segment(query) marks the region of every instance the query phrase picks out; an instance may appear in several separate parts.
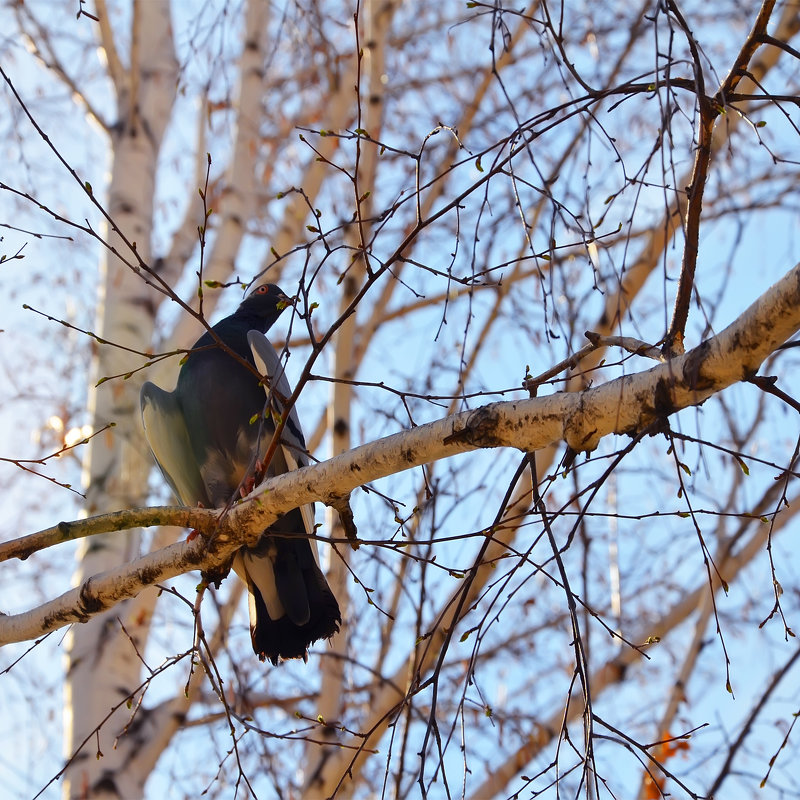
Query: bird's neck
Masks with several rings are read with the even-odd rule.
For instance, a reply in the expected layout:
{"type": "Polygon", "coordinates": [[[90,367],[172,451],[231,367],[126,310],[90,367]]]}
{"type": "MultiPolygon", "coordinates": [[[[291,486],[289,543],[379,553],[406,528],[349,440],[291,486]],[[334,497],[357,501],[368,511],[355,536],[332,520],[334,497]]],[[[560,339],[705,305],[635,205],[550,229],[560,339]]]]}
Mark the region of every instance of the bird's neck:
{"type": "Polygon", "coordinates": [[[272,317],[266,317],[262,314],[256,313],[252,311],[239,309],[229,319],[233,321],[236,326],[240,326],[246,330],[258,330],[264,333],[272,326],[276,318],[272,317]]]}

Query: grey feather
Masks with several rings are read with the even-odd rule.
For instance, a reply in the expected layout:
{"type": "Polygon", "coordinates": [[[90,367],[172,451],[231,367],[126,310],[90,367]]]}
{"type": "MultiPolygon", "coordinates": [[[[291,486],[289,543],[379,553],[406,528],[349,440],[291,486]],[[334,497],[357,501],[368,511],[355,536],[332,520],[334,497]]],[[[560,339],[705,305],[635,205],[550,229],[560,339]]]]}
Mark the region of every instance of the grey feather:
{"type": "Polygon", "coordinates": [[[191,441],[175,393],[165,391],[151,382],[147,382],[141,387],[140,398],[142,419],[146,437],[162,474],[175,495],[184,505],[193,506],[198,504],[209,505],[202,477],[192,453],[191,441]]]}

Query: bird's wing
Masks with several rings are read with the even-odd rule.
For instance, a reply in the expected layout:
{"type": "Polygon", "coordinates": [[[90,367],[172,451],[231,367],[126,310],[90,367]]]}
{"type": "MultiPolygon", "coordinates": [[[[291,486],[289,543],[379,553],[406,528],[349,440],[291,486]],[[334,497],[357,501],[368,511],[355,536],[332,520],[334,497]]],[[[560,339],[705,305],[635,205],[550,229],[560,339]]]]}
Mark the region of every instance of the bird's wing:
{"type": "MultiPolygon", "coordinates": [[[[292,391],[285,374],[284,366],[275,349],[264,334],[256,330],[250,330],[247,335],[248,340],[257,368],[261,374],[269,379],[269,385],[265,385],[265,391],[279,411],[283,414],[283,400],[289,397],[292,391]]],[[[292,407],[282,437],[282,446],[290,451],[291,458],[288,462],[291,470],[309,464],[306,445],[296,408],[292,407]]]]}
{"type": "MultiPolygon", "coordinates": [[[[246,335],[258,370],[263,376],[269,379],[269,384],[264,386],[264,391],[277,410],[283,415],[283,401],[291,395],[292,390],[286,377],[284,366],[267,337],[260,331],[251,331],[246,335]]],[[[281,437],[281,448],[289,470],[308,466],[308,452],[296,408],[292,407],[281,437]]],[[[309,505],[301,508],[307,533],[314,533],[314,507],[309,505]]]]}
{"type": "MultiPolygon", "coordinates": [[[[250,330],[247,335],[256,366],[260,373],[269,379],[269,385],[265,385],[265,392],[279,412],[283,413],[283,400],[289,397],[292,392],[285,374],[285,369],[275,349],[264,334],[256,330],[250,330]]],[[[309,465],[306,445],[296,408],[292,407],[281,438],[281,447],[289,471],[309,465]]],[[[307,533],[312,534],[315,528],[315,523],[313,505],[308,504],[300,508],[307,533]]],[[[317,561],[316,546],[311,548],[317,561]]]]}
{"type": "Polygon", "coordinates": [[[146,438],[165,480],[183,505],[194,506],[200,503],[208,505],[207,493],[193,451],[183,415],[174,392],[167,392],[148,381],[142,386],[140,397],[142,420],[146,438]]]}
{"type": "MultiPolygon", "coordinates": [[[[319,569],[319,559],[315,542],[301,534],[313,535],[315,524],[313,504],[306,504],[280,518],[269,530],[274,534],[262,543],[265,552],[251,551],[242,555],[243,566],[251,581],[258,586],[271,619],[279,619],[283,610],[296,625],[306,625],[318,612],[312,606],[309,583],[321,580],[326,592],[330,592],[319,569]],[[268,554],[273,570],[265,570],[259,556],[268,554]]],[[[284,414],[284,400],[290,396],[291,390],[278,354],[263,333],[251,329],[247,336],[256,366],[265,379],[265,393],[279,414],[284,414]]],[[[277,473],[309,465],[305,442],[297,413],[294,408],[288,414],[282,435],[280,452],[271,464],[277,473]]]]}

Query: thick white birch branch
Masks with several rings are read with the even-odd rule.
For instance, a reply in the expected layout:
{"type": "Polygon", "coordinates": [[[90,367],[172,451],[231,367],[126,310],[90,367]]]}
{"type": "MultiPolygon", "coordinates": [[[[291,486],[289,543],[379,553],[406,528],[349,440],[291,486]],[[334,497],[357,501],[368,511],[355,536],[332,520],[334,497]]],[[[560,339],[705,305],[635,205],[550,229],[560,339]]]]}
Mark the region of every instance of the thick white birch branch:
{"type": "MultiPolygon", "coordinates": [[[[377,440],[318,464],[271,479],[214,523],[214,510],[198,513],[207,523],[200,528],[206,535],[175,544],[84,580],[78,587],[28,612],[0,617],[0,645],[30,639],[75,622],[83,622],[125,598],[134,596],[145,587],[194,569],[210,570],[226,562],[241,544],[254,544],[265,527],[291,508],[314,501],[330,503],[369,482],[426,463],[481,448],[511,447],[530,452],[563,440],[576,451],[593,450],[606,434],[634,434],[686,407],[698,405],[717,392],[753,374],[772,351],[800,329],[800,265],[796,266],[760,297],[738,319],[719,334],[680,357],[646,371],[619,378],[592,389],[523,400],[492,403],[377,440]]],[[[185,520],[186,509],[161,509],[161,524],[179,524],[185,520]]]]}

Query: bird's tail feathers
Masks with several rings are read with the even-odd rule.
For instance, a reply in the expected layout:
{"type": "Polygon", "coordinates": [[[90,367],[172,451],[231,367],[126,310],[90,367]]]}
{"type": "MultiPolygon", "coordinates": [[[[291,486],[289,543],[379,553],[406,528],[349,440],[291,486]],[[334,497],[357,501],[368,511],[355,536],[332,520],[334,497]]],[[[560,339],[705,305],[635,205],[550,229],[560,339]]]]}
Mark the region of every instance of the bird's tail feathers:
{"type": "Polygon", "coordinates": [[[268,659],[275,665],[279,660],[302,658],[307,661],[307,648],[315,641],[333,636],[339,630],[341,616],[338,604],[321,571],[315,564],[313,569],[304,571],[309,611],[308,621],[301,625],[294,623],[287,614],[274,620],[268,612],[260,592],[252,591],[250,597],[251,623],[251,637],[254,651],[262,661],[268,659]]]}
{"type": "Polygon", "coordinates": [[[256,549],[242,549],[235,557],[233,567],[248,586],[250,594],[250,618],[253,649],[262,661],[268,658],[274,664],[280,659],[306,658],[308,646],[318,640],[330,637],[338,631],[341,620],[339,606],[313,554],[314,543],[303,536],[275,536],[266,534],[256,549]]]}

